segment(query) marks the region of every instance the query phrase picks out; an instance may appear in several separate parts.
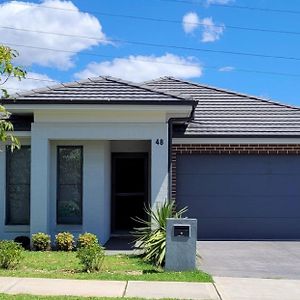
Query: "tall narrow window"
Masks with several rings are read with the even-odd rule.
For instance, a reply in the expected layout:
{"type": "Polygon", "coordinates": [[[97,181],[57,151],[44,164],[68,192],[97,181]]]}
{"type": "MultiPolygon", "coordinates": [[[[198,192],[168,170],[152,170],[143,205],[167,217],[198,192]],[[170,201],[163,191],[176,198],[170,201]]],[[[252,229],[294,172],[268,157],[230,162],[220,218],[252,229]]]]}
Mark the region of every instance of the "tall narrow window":
{"type": "Polygon", "coordinates": [[[82,178],[83,156],[83,148],[80,146],[58,146],[57,151],[57,224],[82,224],[82,178]]]}
{"type": "Polygon", "coordinates": [[[16,150],[13,152],[10,151],[10,147],[7,147],[6,152],[6,225],[29,225],[30,221],[30,146],[22,146],[20,150],[16,150]]]}

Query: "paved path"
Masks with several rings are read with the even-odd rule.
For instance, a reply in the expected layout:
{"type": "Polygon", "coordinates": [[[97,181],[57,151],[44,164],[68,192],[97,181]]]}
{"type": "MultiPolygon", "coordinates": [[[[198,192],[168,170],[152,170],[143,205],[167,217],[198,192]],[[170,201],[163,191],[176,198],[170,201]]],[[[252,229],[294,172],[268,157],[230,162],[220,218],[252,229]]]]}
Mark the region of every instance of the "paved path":
{"type": "Polygon", "coordinates": [[[220,300],[213,284],[209,283],[194,283],[172,282],[161,282],[127,281],[109,281],[87,280],[75,280],[53,279],[0,277],[0,293],[15,294],[50,295],[90,296],[91,297],[137,297],[154,299],[167,298],[188,299],[211,300],[220,300]]]}
{"type": "Polygon", "coordinates": [[[300,279],[300,242],[275,241],[198,241],[197,247],[198,252],[202,258],[200,261],[200,268],[214,276],[227,277],[243,277],[283,279],[300,279]]]}
{"type": "Polygon", "coordinates": [[[300,280],[289,280],[246,278],[218,277],[214,278],[215,283],[161,282],[129,281],[108,281],[86,280],[75,280],[53,279],[29,278],[0,277],[0,293],[15,294],[50,295],[90,296],[93,297],[135,297],[153,299],[167,298],[209,300],[300,300],[300,280]]]}
{"type": "Polygon", "coordinates": [[[217,289],[222,300],[300,300],[300,280],[271,279],[241,278],[214,277],[215,285],[217,289]]]}

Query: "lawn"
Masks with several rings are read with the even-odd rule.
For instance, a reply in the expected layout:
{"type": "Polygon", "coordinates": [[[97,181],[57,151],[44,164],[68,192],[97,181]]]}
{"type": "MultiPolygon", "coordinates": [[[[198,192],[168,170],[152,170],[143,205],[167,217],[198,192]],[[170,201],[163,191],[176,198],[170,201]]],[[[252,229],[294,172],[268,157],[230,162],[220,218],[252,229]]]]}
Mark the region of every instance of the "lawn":
{"type": "Polygon", "coordinates": [[[211,276],[201,271],[177,272],[165,272],[161,269],[144,262],[141,258],[133,256],[122,255],[106,256],[104,260],[102,271],[97,273],[87,273],[82,271],[82,267],[76,257],[76,252],[55,252],[57,251],[42,252],[26,251],[24,255],[24,259],[16,270],[6,270],[0,269],[0,276],[30,277],[53,278],[78,279],[117,280],[126,280],[166,281],[211,282],[212,280],[211,276]]]}
{"type": "Polygon", "coordinates": [[[3,300],[113,300],[117,299],[130,300],[141,300],[144,298],[110,298],[104,297],[99,298],[95,297],[82,297],[62,296],[42,296],[22,295],[12,295],[0,294],[0,299],[3,300]]]}

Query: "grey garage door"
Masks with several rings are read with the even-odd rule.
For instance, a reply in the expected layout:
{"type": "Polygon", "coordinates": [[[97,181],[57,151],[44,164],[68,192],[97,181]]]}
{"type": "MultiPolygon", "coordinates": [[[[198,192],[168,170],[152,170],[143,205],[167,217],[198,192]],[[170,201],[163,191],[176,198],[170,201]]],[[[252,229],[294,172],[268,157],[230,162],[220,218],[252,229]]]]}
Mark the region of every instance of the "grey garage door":
{"type": "Polygon", "coordinates": [[[198,239],[300,239],[300,156],[228,155],[178,155],[177,162],[177,187],[176,200],[179,206],[188,206],[188,216],[198,218],[198,239]]]}

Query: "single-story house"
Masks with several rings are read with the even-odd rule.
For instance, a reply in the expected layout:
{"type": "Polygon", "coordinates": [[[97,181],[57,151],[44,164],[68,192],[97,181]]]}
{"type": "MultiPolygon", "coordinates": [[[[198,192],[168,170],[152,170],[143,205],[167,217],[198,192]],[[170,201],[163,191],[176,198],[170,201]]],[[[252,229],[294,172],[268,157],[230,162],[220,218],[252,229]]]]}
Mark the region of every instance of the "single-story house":
{"type": "Polygon", "coordinates": [[[144,205],[149,204],[153,207],[168,199],[175,199],[179,207],[188,206],[188,216],[198,218],[198,239],[229,240],[268,239],[291,240],[300,238],[300,109],[260,98],[169,77],[165,77],[140,84],[133,83],[110,77],[97,77],[82,81],[58,85],[15,95],[13,100],[3,99],[3,103],[11,113],[16,133],[22,144],[21,150],[12,153],[5,146],[0,153],[0,240],[42,231],[52,235],[65,230],[78,234],[86,231],[96,233],[103,244],[113,235],[128,233],[134,225],[133,216],[144,217],[144,205]]]}

